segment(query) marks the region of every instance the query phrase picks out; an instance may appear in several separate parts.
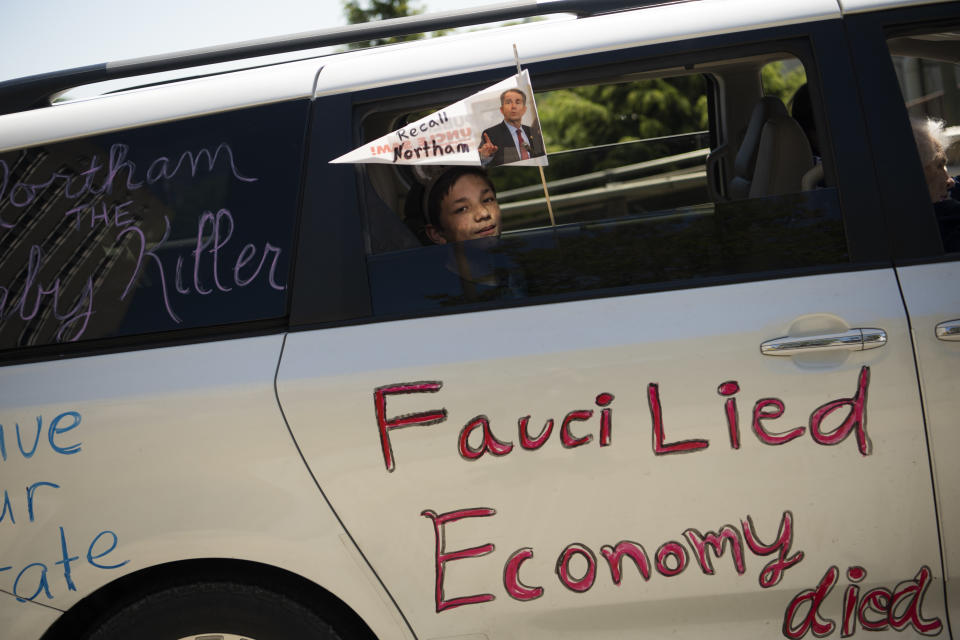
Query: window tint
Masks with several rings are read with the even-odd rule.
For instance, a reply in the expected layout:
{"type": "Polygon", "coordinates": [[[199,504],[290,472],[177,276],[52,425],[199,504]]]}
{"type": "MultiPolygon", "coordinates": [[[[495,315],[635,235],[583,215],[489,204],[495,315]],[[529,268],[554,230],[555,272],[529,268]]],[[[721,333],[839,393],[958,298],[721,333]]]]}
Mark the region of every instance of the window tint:
{"type": "Polygon", "coordinates": [[[285,314],[289,258],[297,196],[305,104],[284,104],[138,129],[0,154],[0,349],[163,331],[278,317],[285,314]]]}
{"type": "MultiPolygon", "coordinates": [[[[544,168],[556,223],[601,219],[705,202],[707,198],[702,170],[709,149],[706,80],[701,74],[564,88],[536,95],[550,164],[544,168]]],[[[521,229],[549,224],[539,172],[536,168],[498,167],[490,170],[504,214],[504,230],[521,229]]]]}
{"type": "Polygon", "coordinates": [[[936,215],[944,250],[949,253],[960,252],[960,66],[952,62],[960,57],[960,35],[956,32],[914,34],[890,39],[889,44],[902,95],[911,118],[911,124],[923,167],[929,193],[936,215]]]}
{"type": "MultiPolygon", "coordinates": [[[[790,114],[787,105],[807,79],[802,63],[789,55],[775,54],[704,64],[700,73],[670,71],[585,86],[563,87],[535,94],[550,166],[543,167],[549,206],[538,167],[499,166],[488,170],[502,222],[499,236],[436,245],[424,230],[424,192],[415,170],[382,165],[365,167],[366,216],[371,238],[368,268],[375,315],[407,314],[473,304],[504,304],[543,297],[607,293],[638,286],[685,286],[743,274],[762,274],[845,263],[848,258],[836,189],[828,185],[808,133],[790,114]],[[382,242],[384,237],[404,237],[403,242],[382,242]],[[753,95],[744,95],[743,87],[753,87],[753,95]]],[[[372,140],[391,129],[389,119],[372,117],[363,137],[372,140]]]]}

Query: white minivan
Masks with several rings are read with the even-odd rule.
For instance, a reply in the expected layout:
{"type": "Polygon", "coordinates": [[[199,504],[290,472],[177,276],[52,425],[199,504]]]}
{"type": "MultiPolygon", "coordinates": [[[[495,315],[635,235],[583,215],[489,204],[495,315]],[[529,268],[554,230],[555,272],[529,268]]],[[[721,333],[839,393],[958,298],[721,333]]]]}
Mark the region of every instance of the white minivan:
{"type": "Polygon", "coordinates": [[[950,141],[960,137],[960,3],[904,0],[719,0],[591,2],[521,0],[477,14],[403,20],[325,35],[324,44],[550,13],[551,19],[277,63],[250,57],[244,69],[212,72],[190,65],[278,50],[246,47],[152,63],[112,64],[0,84],[0,634],[4,640],[185,640],[422,639],[951,637],[950,622],[960,618],[960,201],[948,195],[960,162],[950,141]],[[534,87],[549,166],[489,168],[500,223],[496,237],[436,244],[425,230],[424,193],[432,184],[417,166],[329,162],[517,72],[514,48],[534,87]],[[50,100],[60,89],[128,75],[125,87],[84,99],[50,100]],[[913,130],[932,121],[943,127],[929,159],[913,130]],[[179,67],[179,79],[153,82],[146,73],[179,67]]]}

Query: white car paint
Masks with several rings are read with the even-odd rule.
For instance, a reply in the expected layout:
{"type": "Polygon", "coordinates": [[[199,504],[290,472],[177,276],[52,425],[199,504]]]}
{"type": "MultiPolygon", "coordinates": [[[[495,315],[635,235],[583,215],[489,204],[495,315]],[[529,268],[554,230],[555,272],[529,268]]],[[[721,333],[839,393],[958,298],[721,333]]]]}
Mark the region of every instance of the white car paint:
{"type": "Polygon", "coordinates": [[[940,537],[943,548],[948,600],[952,620],[960,620],[960,469],[955,456],[960,449],[960,395],[956,375],[960,368],[960,341],[947,341],[936,338],[935,329],[939,323],[960,319],[960,289],[957,285],[960,269],[955,261],[935,264],[904,267],[897,270],[910,318],[924,402],[928,438],[933,468],[940,521],[940,537]]]}
{"type": "Polygon", "coordinates": [[[321,66],[317,60],[306,60],[124,91],[117,94],[84,99],[34,110],[0,116],[0,152],[21,147],[45,144],[79,136],[100,134],[152,124],[177,120],[310,96],[314,79],[321,66]]]}
{"type": "MultiPolygon", "coordinates": [[[[290,334],[278,373],[278,396],[303,453],[337,512],[378,571],[414,628],[426,638],[481,632],[496,638],[638,637],[638,633],[694,639],[708,626],[712,634],[762,637],[775,634],[793,597],[818,584],[831,566],[839,567],[839,581],[820,613],[837,621],[848,567],[864,567],[863,591],[913,578],[925,566],[939,577],[937,534],[910,337],[892,270],[879,270],[593,300],[290,334]],[[762,398],[782,398],[787,410],[769,431],[784,432],[809,423],[812,412],[833,400],[854,397],[862,367],[870,367],[867,431],[873,447],[863,456],[853,435],[833,447],[815,443],[808,432],[783,445],[764,444],[751,432],[753,406],[762,398]],[[728,524],[742,532],[742,521],[751,516],[758,535],[769,545],[788,510],[795,524],[791,553],[804,552],[803,560],[785,571],[778,585],[762,588],[757,579],[771,558],[744,551],[745,574],[738,575],[728,549],[706,576],[682,535],[691,528],[706,534],[728,524]],[[764,340],[854,327],[880,327],[890,339],[880,350],[774,359],[759,353],[764,340]],[[627,559],[621,586],[614,585],[600,548],[623,540],[642,543],[651,559],[661,544],[678,540],[690,555],[687,571],[669,578],[654,571],[647,583],[627,559]],[[496,547],[488,556],[450,561],[444,581],[445,599],[491,593],[495,600],[436,611],[436,543],[429,509],[438,514],[483,506],[497,513],[449,522],[444,530],[447,553],[491,543],[496,547]],[[375,390],[388,384],[442,381],[439,391],[386,396],[385,419],[445,408],[447,418],[438,424],[387,429],[396,467],[387,470],[375,408],[375,390]],[[556,572],[558,557],[571,542],[588,545],[597,559],[595,583],[579,594],[561,585],[556,572]],[[457,452],[460,432],[477,415],[486,415],[497,439],[514,444],[509,454],[466,460],[457,452]],[[706,438],[708,448],[680,454],[654,455],[649,384],[658,384],[666,442],[706,438]],[[543,586],[543,597],[521,603],[505,593],[504,572],[509,555],[525,547],[534,551],[519,575],[527,586],[543,586]],[[740,449],[732,448],[719,384],[737,381],[740,449]],[[538,450],[521,450],[517,420],[528,414],[532,436],[540,432],[547,417],[556,420],[552,437],[538,450]],[[593,410],[590,420],[572,423],[574,436],[592,436],[591,443],[563,448],[557,431],[571,410],[593,410]],[[600,393],[613,394],[611,444],[601,448],[600,393]]],[[[929,587],[922,605],[926,617],[944,620],[942,591],[929,587]]],[[[584,558],[575,558],[571,571],[578,578],[587,570],[584,558]]],[[[848,412],[843,408],[828,421],[832,430],[848,412]]]]}
{"type": "MultiPolygon", "coordinates": [[[[220,557],[260,562],[307,576],[355,608],[381,638],[405,638],[408,632],[389,609],[389,600],[337,521],[302,462],[277,405],[272,383],[284,336],[276,335],[2,367],[0,371],[0,402],[6,458],[2,463],[3,485],[13,510],[0,524],[6,532],[0,540],[0,568],[0,590],[27,598],[38,592],[35,602],[65,611],[80,598],[126,573],[182,559],[220,557]],[[73,562],[56,564],[65,555],[74,557],[73,562]],[[62,552],[61,528],[68,552],[62,552]],[[43,425],[36,438],[38,419],[43,425]]],[[[17,617],[17,611],[34,612],[36,605],[5,599],[4,615],[17,617]]]]}

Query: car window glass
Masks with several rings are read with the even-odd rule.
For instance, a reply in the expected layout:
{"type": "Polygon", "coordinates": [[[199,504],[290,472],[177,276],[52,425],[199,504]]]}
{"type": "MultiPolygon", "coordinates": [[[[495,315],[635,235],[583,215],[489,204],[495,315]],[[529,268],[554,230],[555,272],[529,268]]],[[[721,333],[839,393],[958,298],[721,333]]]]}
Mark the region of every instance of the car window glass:
{"type": "Polygon", "coordinates": [[[960,54],[960,33],[944,31],[912,34],[889,39],[889,45],[901,92],[909,114],[932,204],[936,215],[944,250],[948,253],[960,253],[960,66],[954,62],[960,54]]]}
{"type": "MultiPolygon", "coordinates": [[[[538,167],[499,166],[487,171],[496,192],[502,227],[498,237],[435,245],[424,231],[424,196],[416,168],[366,165],[365,212],[370,235],[368,265],[374,311],[378,315],[430,312],[465,305],[510,304],[552,296],[583,295],[639,286],[687,286],[740,274],[767,273],[845,263],[848,259],[836,190],[825,181],[808,134],[790,114],[788,104],[807,78],[803,65],[793,56],[773,53],[765,57],[715,62],[701,73],[670,71],[641,77],[539,91],[535,94],[550,164],[543,171],[549,194],[549,209],[538,167]],[[756,89],[749,99],[722,89],[733,81],[756,89]],[[385,236],[403,241],[383,242],[385,236]]],[[[379,125],[364,132],[367,140],[381,136],[397,121],[372,119],[379,125]]]]}
{"type": "Polygon", "coordinates": [[[297,195],[301,138],[306,105],[282,104],[0,153],[0,350],[274,318],[285,315],[289,260],[297,195]]]}

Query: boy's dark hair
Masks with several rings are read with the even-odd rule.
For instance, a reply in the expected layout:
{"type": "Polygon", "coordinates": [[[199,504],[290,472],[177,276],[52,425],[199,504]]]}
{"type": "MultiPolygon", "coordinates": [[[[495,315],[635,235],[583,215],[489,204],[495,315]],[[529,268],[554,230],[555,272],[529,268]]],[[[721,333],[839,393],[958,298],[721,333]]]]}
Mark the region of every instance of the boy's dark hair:
{"type": "Polygon", "coordinates": [[[496,197],[496,188],[483,168],[472,166],[457,166],[446,171],[438,177],[428,189],[425,211],[426,217],[426,223],[443,228],[440,219],[440,210],[442,201],[450,192],[457,180],[466,175],[475,175],[484,180],[496,197]]]}

